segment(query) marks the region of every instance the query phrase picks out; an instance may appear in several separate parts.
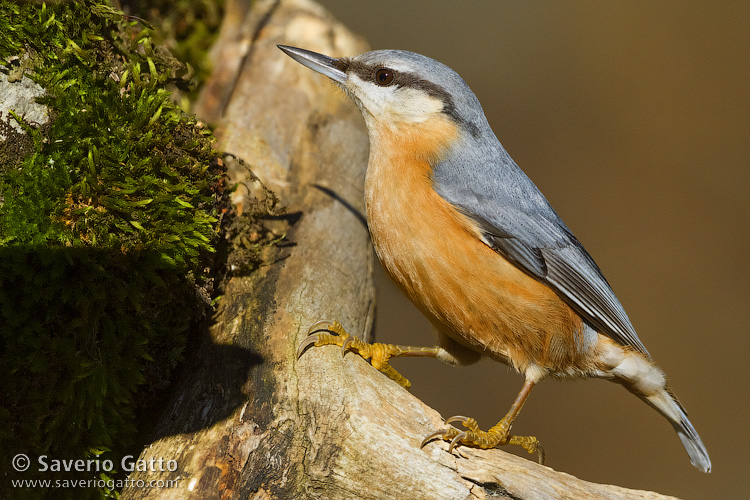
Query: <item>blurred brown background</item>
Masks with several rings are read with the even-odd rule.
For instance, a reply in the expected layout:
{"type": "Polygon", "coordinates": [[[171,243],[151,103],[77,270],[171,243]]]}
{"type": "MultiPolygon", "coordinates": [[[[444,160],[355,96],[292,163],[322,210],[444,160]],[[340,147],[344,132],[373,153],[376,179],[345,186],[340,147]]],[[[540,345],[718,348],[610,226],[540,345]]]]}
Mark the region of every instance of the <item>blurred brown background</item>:
{"type": "MultiPolygon", "coordinates": [[[[692,467],[675,433],[662,417],[617,385],[602,381],[572,382],[547,381],[536,387],[513,430],[539,437],[547,453],[547,465],[592,481],[653,490],[690,499],[745,498],[750,485],[748,450],[748,387],[746,361],[750,351],[748,273],[750,167],[750,2],[652,1],[607,2],[591,1],[560,2],[484,1],[465,2],[320,0],[337,18],[375,47],[413,50],[444,62],[464,77],[481,101],[493,129],[511,155],[539,187],[600,265],[630,316],[642,340],[666,373],[712,455],[714,472],[705,476],[692,467]]],[[[476,417],[485,429],[503,416],[522,384],[522,378],[499,363],[484,361],[475,366],[455,369],[432,360],[412,359],[393,363],[413,382],[413,393],[448,417],[457,413],[476,417]]],[[[430,326],[380,271],[377,340],[426,346],[434,343],[430,326]]]]}

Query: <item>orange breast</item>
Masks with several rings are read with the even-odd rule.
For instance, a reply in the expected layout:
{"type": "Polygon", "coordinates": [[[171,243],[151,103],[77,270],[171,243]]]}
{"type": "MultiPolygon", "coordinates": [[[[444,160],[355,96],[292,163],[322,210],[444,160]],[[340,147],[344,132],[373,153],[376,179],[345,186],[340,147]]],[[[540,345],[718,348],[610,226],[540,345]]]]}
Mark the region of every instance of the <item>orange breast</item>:
{"type": "Polygon", "coordinates": [[[448,118],[391,130],[381,127],[371,137],[371,151],[365,187],[365,199],[369,228],[376,251],[386,270],[406,295],[438,329],[464,345],[499,360],[509,362],[522,372],[531,362],[556,372],[582,366],[584,355],[580,350],[583,323],[580,317],[549,287],[526,274],[482,242],[475,224],[439,196],[432,187],[430,161],[439,157],[443,145],[450,144],[458,130],[448,118]]]}

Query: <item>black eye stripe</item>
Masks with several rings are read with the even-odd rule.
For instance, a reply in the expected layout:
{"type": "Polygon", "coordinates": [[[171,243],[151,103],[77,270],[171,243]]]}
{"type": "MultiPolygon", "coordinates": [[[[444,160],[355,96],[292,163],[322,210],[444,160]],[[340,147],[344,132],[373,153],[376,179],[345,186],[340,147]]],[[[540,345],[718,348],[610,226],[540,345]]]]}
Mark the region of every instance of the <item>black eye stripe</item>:
{"type": "Polygon", "coordinates": [[[421,78],[416,74],[390,69],[385,64],[369,65],[350,59],[338,59],[338,69],[348,73],[352,73],[358,76],[361,80],[375,82],[376,75],[379,70],[390,70],[394,74],[392,83],[398,86],[419,89],[426,92],[431,96],[445,100],[450,100],[450,96],[443,88],[436,84],[421,78]]]}
{"type": "Polygon", "coordinates": [[[356,74],[359,78],[365,81],[370,81],[382,86],[393,85],[400,87],[411,88],[421,90],[431,96],[442,100],[447,104],[452,105],[452,100],[447,91],[437,84],[424,79],[413,73],[394,70],[389,68],[384,65],[367,65],[357,61],[349,60],[347,65],[345,71],[356,74]],[[389,71],[393,76],[389,83],[378,81],[378,73],[382,71],[389,71]]]}

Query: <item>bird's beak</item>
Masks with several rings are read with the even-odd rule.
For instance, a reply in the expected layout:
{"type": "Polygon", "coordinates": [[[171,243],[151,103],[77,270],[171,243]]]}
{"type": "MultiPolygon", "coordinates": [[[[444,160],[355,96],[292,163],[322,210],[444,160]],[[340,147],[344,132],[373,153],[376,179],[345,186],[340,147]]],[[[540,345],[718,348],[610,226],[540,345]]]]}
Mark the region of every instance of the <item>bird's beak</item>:
{"type": "Polygon", "coordinates": [[[338,60],[321,54],[306,50],[289,46],[281,45],[276,46],[297,62],[340,83],[344,83],[348,80],[347,74],[336,67],[338,60]]]}

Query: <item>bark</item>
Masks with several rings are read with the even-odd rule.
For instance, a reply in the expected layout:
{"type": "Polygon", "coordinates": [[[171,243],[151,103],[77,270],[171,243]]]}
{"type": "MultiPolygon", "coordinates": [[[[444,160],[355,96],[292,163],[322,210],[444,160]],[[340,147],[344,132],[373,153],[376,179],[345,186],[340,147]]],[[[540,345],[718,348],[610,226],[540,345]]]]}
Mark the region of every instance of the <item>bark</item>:
{"type": "MultiPolygon", "coordinates": [[[[329,81],[292,61],[275,47],[285,43],[335,56],[354,55],[366,50],[365,43],[332,19],[322,8],[307,0],[257,1],[251,10],[242,2],[229,2],[229,12],[213,54],[216,70],[199,103],[197,113],[218,126],[219,147],[244,159],[263,182],[276,191],[289,211],[286,246],[268,250],[268,263],[250,276],[234,277],[229,283],[206,338],[167,415],[163,416],[157,438],[141,453],[141,460],[174,460],[176,471],[135,471],[130,481],[177,480],[175,487],[130,487],[123,492],[123,499],[162,498],[266,498],[387,499],[391,498],[636,499],[668,498],[658,494],[590,483],[499,450],[461,449],[463,457],[447,453],[447,444],[440,440],[420,449],[422,438],[443,425],[441,416],[353,353],[342,357],[339,348],[311,348],[297,361],[296,350],[311,324],[322,318],[339,319],[352,334],[363,335],[371,330],[374,305],[371,246],[362,214],[362,190],[368,150],[367,135],[359,112],[329,81]]],[[[232,172],[241,181],[241,168],[232,172]]]]}

